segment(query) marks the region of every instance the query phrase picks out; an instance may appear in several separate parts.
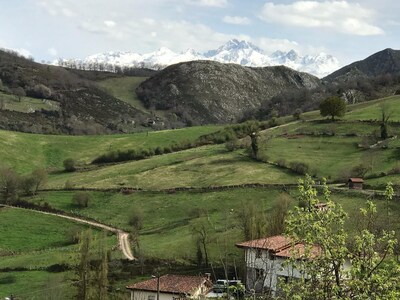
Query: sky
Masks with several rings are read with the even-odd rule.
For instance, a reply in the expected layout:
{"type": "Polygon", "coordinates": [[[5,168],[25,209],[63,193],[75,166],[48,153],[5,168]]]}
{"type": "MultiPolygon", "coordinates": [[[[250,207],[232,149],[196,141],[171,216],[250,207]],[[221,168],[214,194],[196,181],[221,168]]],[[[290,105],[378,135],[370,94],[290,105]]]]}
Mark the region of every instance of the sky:
{"type": "Polygon", "coordinates": [[[324,52],[337,57],[342,65],[361,59],[386,48],[400,49],[400,0],[324,1],[265,0],[12,0],[0,0],[0,47],[17,50],[23,54],[33,56],[36,61],[52,61],[60,57],[67,58],[82,58],[96,53],[112,51],[129,51],[143,53],[155,51],[161,47],[167,47],[176,52],[184,51],[191,47],[200,52],[217,48],[233,38],[249,41],[263,49],[269,54],[277,50],[288,51],[293,49],[304,55],[324,52]]]}

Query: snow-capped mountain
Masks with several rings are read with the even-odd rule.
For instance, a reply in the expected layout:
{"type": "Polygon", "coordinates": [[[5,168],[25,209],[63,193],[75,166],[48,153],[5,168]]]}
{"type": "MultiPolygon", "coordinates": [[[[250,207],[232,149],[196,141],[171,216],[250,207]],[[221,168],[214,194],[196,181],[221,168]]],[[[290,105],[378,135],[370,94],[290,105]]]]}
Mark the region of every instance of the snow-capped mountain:
{"type": "Polygon", "coordinates": [[[116,67],[141,67],[153,69],[161,69],[173,64],[186,61],[199,60],[211,60],[226,63],[233,63],[253,67],[262,67],[269,66],[284,65],[293,69],[310,73],[319,77],[323,77],[331,73],[340,67],[338,60],[333,56],[323,53],[302,56],[294,50],[286,52],[278,50],[270,55],[268,55],[261,49],[250,42],[233,39],[217,49],[208,51],[202,54],[193,49],[189,49],[183,52],[177,53],[167,48],[163,47],[152,53],[142,54],[131,52],[110,52],[97,54],[89,56],[82,60],[72,59],[73,60],[59,59],[56,64],[67,66],[74,66],[85,69],[102,69],[98,66],[102,66],[103,70],[111,70],[116,67]]]}

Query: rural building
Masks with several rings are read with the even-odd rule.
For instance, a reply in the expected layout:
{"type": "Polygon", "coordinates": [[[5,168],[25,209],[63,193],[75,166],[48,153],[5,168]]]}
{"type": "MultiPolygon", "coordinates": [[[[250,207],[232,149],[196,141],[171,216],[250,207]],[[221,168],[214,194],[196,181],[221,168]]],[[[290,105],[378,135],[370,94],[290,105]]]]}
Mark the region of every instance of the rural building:
{"type": "Polygon", "coordinates": [[[209,277],[194,276],[174,275],[169,274],[158,277],[156,277],[127,286],[127,287],[131,292],[131,300],[157,300],[157,292],[159,292],[159,300],[195,299],[204,299],[206,294],[212,289],[213,285],[209,277]]]}
{"type": "MultiPolygon", "coordinates": [[[[278,288],[277,286],[280,279],[286,281],[290,278],[301,278],[302,274],[294,268],[287,264],[285,264],[286,260],[294,255],[300,259],[304,256],[306,246],[301,243],[295,243],[289,238],[279,235],[260,239],[248,241],[241,243],[235,245],[245,250],[246,278],[246,290],[253,290],[257,293],[269,291],[274,296],[278,288]]],[[[319,255],[321,249],[317,246],[312,246],[310,250],[311,258],[319,255]]]]}
{"type": "Polygon", "coordinates": [[[315,203],[314,207],[317,211],[324,212],[328,211],[329,208],[327,203],[323,203],[321,202],[316,204],[315,203]]]}
{"type": "Polygon", "coordinates": [[[348,181],[349,190],[350,189],[359,189],[359,190],[363,189],[363,185],[364,181],[362,178],[350,178],[348,181]]]}

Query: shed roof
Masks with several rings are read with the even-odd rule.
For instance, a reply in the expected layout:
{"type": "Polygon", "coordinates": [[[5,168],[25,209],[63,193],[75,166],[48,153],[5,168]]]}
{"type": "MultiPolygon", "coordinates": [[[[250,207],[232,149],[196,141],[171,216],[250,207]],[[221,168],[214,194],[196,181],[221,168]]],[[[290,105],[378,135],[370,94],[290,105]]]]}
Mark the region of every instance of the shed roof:
{"type": "Polygon", "coordinates": [[[293,241],[289,238],[281,235],[276,235],[278,236],[273,236],[265,238],[258,239],[256,240],[252,240],[236,244],[237,247],[244,248],[252,248],[269,250],[275,252],[277,252],[281,250],[290,246],[292,242],[293,241]]]}
{"type": "Polygon", "coordinates": [[[358,183],[362,183],[365,181],[361,178],[349,178],[349,182],[358,183]]]}
{"type": "Polygon", "coordinates": [[[282,257],[286,258],[295,256],[296,259],[300,259],[306,254],[306,249],[311,252],[309,258],[314,258],[320,255],[321,251],[321,247],[317,245],[312,245],[309,250],[303,243],[298,242],[294,242],[291,238],[280,235],[277,236],[275,236],[254,240],[248,241],[236,244],[237,247],[244,248],[250,248],[261,249],[265,250],[272,251],[274,255],[278,257],[282,257]]]}
{"type": "MultiPolygon", "coordinates": [[[[181,294],[191,295],[203,284],[210,289],[212,288],[212,282],[208,278],[199,276],[195,276],[177,275],[168,274],[160,277],[159,288],[160,292],[164,293],[181,294]]],[[[127,289],[136,290],[140,290],[157,292],[157,278],[153,278],[143,281],[127,286],[127,289]]]]}

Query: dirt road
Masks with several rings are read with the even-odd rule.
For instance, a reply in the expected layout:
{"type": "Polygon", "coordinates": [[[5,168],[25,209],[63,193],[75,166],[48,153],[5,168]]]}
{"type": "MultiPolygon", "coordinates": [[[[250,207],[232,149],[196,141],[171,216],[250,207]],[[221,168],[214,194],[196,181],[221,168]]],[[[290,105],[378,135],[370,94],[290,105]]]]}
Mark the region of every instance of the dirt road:
{"type": "Polygon", "coordinates": [[[107,231],[112,232],[116,234],[118,238],[119,247],[123,253],[125,257],[129,260],[133,260],[135,259],[132,253],[131,248],[129,244],[129,234],[123,230],[106,225],[98,222],[86,220],[81,218],[66,215],[55,213],[46,212],[38,210],[33,209],[29,209],[18,207],[6,205],[0,205],[0,206],[5,207],[16,209],[27,210],[38,213],[54,216],[71,220],[80,223],[87,224],[91,226],[103,229],[107,231]]]}

